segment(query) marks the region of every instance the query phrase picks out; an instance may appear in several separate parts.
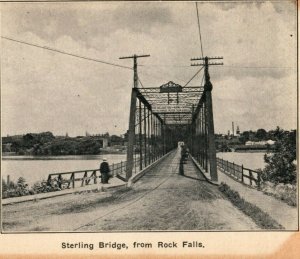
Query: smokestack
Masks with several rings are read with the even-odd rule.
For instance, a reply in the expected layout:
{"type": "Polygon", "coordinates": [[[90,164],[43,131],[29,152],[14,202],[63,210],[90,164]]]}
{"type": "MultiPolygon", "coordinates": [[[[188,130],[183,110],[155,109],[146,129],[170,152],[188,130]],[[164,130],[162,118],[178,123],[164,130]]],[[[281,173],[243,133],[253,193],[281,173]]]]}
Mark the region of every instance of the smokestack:
{"type": "Polygon", "coordinates": [[[232,122],[232,135],[234,136],[235,135],[234,132],[234,122],[232,122]]]}

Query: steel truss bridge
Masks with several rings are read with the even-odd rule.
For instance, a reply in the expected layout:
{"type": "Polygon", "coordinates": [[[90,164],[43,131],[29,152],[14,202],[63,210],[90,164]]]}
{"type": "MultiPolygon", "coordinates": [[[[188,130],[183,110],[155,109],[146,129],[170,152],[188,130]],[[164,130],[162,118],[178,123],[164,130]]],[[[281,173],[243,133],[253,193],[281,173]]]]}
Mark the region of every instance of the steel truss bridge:
{"type": "Polygon", "coordinates": [[[138,56],[136,55],[120,59],[133,58],[134,62],[134,86],[131,93],[131,101],[129,121],[127,157],[126,180],[132,176],[133,169],[136,171],[136,166],[140,171],[164,155],[177,147],[179,141],[183,141],[188,147],[192,156],[196,159],[204,171],[210,174],[212,180],[217,182],[217,170],[213,115],[212,102],[212,84],[210,80],[209,69],[209,65],[222,65],[222,63],[210,63],[209,59],[222,59],[221,57],[209,58],[208,57],[192,59],[190,60],[200,60],[204,63],[198,64],[192,64],[204,67],[204,84],[197,86],[182,86],[171,81],[158,87],[139,87],[138,83],[137,66],[137,58],[150,56],[146,55],[138,56]]]}
{"type": "MultiPolygon", "coordinates": [[[[182,86],[171,81],[158,87],[139,87],[139,79],[137,73],[137,58],[150,56],[146,55],[139,56],[135,55],[127,58],[133,58],[134,62],[134,86],[131,92],[131,99],[129,121],[127,155],[127,161],[111,165],[111,169],[114,174],[123,181],[127,181],[135,174],[153,163],[163,156],[177,147],[179,142],[183,142],[188,146],[190,153],[200,166],[203,171],[210,174],[212,182],[218,180],[213,116],[212,101],[212,85],[209,74],[209,65],[220,65],[223,63],[209,63],[209,59],[223,59],[219,57],[213,58],[207,58],[209,57],[193,59],[203,61],[203,64],[195,64],[204,67],[204,84],[197,86],[182,86]]],[[[53,181],[58,183],[58,186],[63,190],[63,184],[67,184],[67,188],[71,187],[75,188],[75,182],[80,181],[82,186],[87,185],[91,182],[97,183],[99,169],[57,173],[49,174],[47,184],[51,186],[53,181]]]]}

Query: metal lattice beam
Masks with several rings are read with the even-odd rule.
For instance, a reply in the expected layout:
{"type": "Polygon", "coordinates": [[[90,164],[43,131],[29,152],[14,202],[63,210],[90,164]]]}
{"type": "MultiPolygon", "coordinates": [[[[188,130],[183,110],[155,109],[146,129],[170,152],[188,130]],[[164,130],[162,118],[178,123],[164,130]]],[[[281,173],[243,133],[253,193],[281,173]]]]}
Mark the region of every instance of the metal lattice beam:
{"type": "Polygon", "coordinates": [[[170,86],[175,85],[181,90],[177,92],[173,90],[169,92],[165,90],[161,92],[161,87],[157,87],[139,88],[135,89],[138,91],[137,97],[152,111],[154,115],[166,124],[178,124],[182,125],[191,123],[194,109],[198,106],[199,101],[204,91],[204,86],[198,86],[182,87],[172,82],[170,86]]]}

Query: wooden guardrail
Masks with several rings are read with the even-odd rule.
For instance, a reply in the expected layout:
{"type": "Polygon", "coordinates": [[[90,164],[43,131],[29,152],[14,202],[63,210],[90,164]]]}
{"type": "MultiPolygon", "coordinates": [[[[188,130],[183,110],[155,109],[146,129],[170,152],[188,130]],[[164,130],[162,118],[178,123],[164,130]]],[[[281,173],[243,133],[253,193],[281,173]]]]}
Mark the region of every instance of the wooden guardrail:
{"type": "Polygon", "coordinates": [[[225,173],[234,179],[241,182],[242,183],[258,189],[261,187],[261,173],[257,171],[247,168],[246,168],[242,165],[238,165],[233,162],[230,162],[226,160],[220,159],[222,158],[217,158],[217,166],[225,173]]]}
{"type": "MultiPolygon", "coordinates": [[[[86,185],[93,184],[98,184],[98,178],[101,179],[100,169],[90,169],[86,170],[54,173],[48,175],[47,184],[49,186],[53,185],[57,185],[60,189],[73,188],[78,187],[75,182],[79,182],[81,187],[86,185]]],[[[122,175],[126,170],[127,165],[127,161],[122,161],[118,163],[114,163],[109,165],[112,175],[115,176],[124,181],[127,181],[122,175]]],[[[140,159],[138,157],[134,159],[134,173],[137,173],[139,170],[139,165],[140,159]]]]}
{"type": "MultiPolygon", "coordinates": [[[[97,184],[99,178],[101,179],[100,169],[90,169],[86,170],[74,171],[66,172],[62,172],[49,174],[46,182],[48,186],[57,186],[61,189],[72,188],[88,185],[92,183],[97,184]],[[77,182],[81,182],[79,186],[75,186],[77,182]]],[[[127,161],[122,161],[122,162],[109,165],[112,174],[125,182],[126,180],[122,173],[126,172],[127,165],[127,161]]],[[[140,164],[140,156],[134,158],[133,173],[134,174],[138,173],[140,170],[144,169],[147,165],[145,162],[145,157],[143,154],[142,160],[144,163],[140,164]]],[[[151,163],[155,162],[159,157],[151,159],[151,163]]],[[[150,164],[150,159],[149,162],[150,164]]]]}
{"type": "MultiPolygon", "coordinates": [[[[80,182],[80,187],[87,185],[92,184],[90,183],[97,184],[98,182],[98,178],[101,179],[101,176],[100,169],[88,169],[90,170],[85,170],[75,171],[65,172],[53,173],[48,175],[47,184],[48,185],[56,185],[61,189],[71,188],[75,188],[76,182],[80,182]]],[[[117,176],[121,174],[126,171],[127,161],[118,163],[114,163],[110,165],[110,169],[113,176],[117,176]]]]}

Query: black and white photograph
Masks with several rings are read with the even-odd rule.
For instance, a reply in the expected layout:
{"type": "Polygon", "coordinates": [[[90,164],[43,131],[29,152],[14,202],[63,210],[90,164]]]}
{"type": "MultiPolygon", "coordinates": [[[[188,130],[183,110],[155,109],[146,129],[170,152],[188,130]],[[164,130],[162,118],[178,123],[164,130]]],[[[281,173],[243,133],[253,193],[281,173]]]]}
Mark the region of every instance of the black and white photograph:
{"type": "MultiPolygon", "coordinates": [[[[72,233],[165,233],[175,236],[181,233],[230,232],[298,232],[298,191],[297,130],[298,116],[297,1],[271,1],[125,2],[118,1],[66,2],[1,2],[1,234],[72,233]]],[[[120,249],[179,247],[205,249],[206,243],[193,239],[187,240],[179,244],[158,242],[152,243],[138,239],[133,242],[120,244],[120,249]]],[[[74,248],[92,250],[90,245],[83,242],[70,243],[66,239],[60,249],[74,248]]],[[[98,242],[98,249],[109,248],[115,244],[98,242]]]]}

